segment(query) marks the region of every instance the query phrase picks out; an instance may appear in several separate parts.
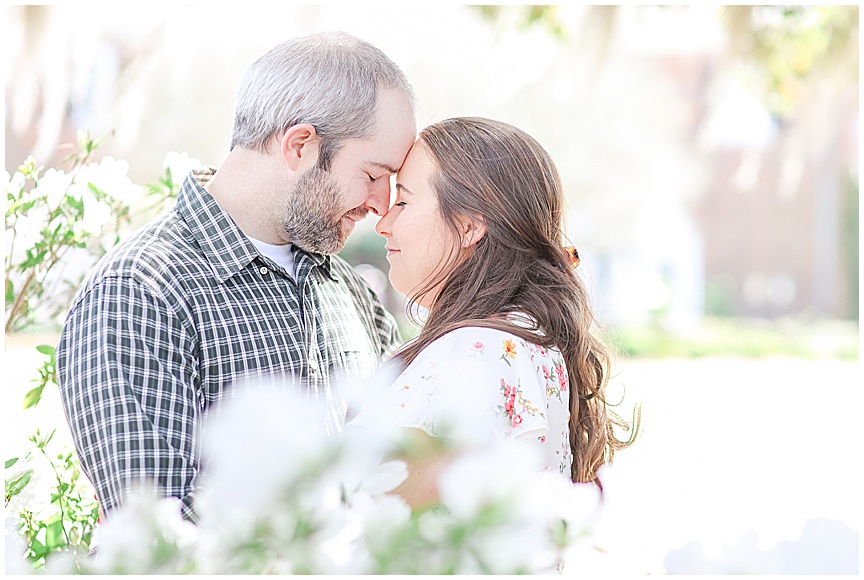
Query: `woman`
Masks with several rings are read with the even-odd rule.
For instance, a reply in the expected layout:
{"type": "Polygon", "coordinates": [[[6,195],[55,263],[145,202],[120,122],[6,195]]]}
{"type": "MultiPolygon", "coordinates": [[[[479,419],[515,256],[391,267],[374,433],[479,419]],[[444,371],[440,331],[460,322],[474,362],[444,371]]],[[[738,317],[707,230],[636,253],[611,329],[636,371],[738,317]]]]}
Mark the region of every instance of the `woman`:
{"type": "MultiPolygon", "coordinates": [[[[509,124],[481,118],[453,118],[428,126],[420,134],[397,176],[397,197],[392,207],[375,228],[385,238],[392,285],[429,312],[420,334],[396,353],[393,360],[405,366],[403,371],[377,402],[365,406],[351,424],[374,424],[383,420],[404,427],[415,427],[432,436],[441,434],[438,399],[449,396],[448,406],[462,395],[488,420],[483,424],[498,436],[524,440],[539,448],[546,470],[558,471],[574,482],[597,482],[597,469],[634,440],[639,420],[629,440],[619,441],[612,427],[631,428],[608,408],[604,393],[610,365],[607,349],[591,331],[593,319],[584,285],[577,273],[578,255],[562,248],[564,201],[559,175],[548,153],[531,136],[509,124]]],[[[408,463],[411,476],[402,493],[414,507],[434,497],[434,466],[408,463]]]]}

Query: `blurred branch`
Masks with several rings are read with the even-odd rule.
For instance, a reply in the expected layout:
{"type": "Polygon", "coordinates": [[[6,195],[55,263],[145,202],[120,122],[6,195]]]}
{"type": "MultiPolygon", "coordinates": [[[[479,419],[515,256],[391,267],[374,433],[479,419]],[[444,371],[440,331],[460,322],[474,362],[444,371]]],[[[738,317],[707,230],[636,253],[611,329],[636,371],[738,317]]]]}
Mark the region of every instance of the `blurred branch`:
{"type": "Polygon", "coordinates": [[[545,29],[548,34],[559,41],[564,42],[576,38],[584,48],[595,54],[594,67],[595,74],[605,60],[616,32],[621,7],[609,5],[579,6],[578,30],[572,30],[563,16],[559,5],[480,5],[471,7],[489,22],[505,28],[513,26],[522,31],[538,27],[545,29]]]}
{"type": "Polygon", "coordinates": [[[720,12],[720,17],[728,33],[730,56],[754,67],[761,82],[765,105],[774,114],[783,117],[792,113],[806,91],[805,82],[827,77],[858,85],[858,6],[772,6],[726,6],[720,12]]]}
{"type": "MultiPolygon", "coordinates": [[[[760,89],[765,106],[774,114],[781,117],[790,115],[806,92],[806,82],[818,77],[838,79],[858,85],[858,26],[859,10],[857,5],[835,6],[758,6],[736,5],[723,7],[716,13],[729,38],[728,57],[752,67],[761,83],[760,89]]],[[[473,7],[488,21],[503,26],[514,26],[522,30],[540,26],[555,38],[562,41],[572,36],[583,38],[598,50],[598,62],[602,62],[615,31],[621,12],[617,6],[584,6],[578,31],[569,30],[561,16],[560,6],[548,5],[512,6],[483,5],[473,7]]],[[[635,9],[653,8],[640,6],[635,9]]]]}
{"type": "Polygon", "coordinates": [[[567,35],[567,31],[560,17],[559,6],[551,5],[478,5],[470,7],[481,13],[479,14],[490,22],[511,21],[520,29],[525,30],[534,26],[544,26],[553,37],[563,38],[567,35]]]}

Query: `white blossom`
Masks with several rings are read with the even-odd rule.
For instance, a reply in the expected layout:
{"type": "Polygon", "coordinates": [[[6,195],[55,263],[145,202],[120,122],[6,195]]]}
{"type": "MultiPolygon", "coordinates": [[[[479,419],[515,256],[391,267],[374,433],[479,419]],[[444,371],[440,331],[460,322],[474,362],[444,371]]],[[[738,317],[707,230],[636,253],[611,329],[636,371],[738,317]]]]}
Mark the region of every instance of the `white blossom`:
{"type": "Polygon", "coordinates": [[[37,205],[30,209],[26,214],[18,216],[15,222],[14,231],[10,231],[7,235],[7,251],[10,246],[8,235],[14,233],[15,241],[14,254],[10,257],[13,263],[18,263],[23,260],[26,250],[34,247],[42,238],[42,231],[47,223],[48,217],[48,209],[43,205],[37,205]]]}
{"type": "Polygon", "coordinates": [[[467,452],[456,458],[439,477],[438,493],[442,503],[458,516],[464,518],[474,517],[486,506],[498,502],[513,502],[525,489],[524,483],[537,476],[542,468],[540,459],[531,449],[517,441],[497,441],[486,448],[467,452]]]}
{"type": "Polygon", "coordinates": [[[22,172],[17,171],[10,175],[8,171],[4,169],[4,193],[8,199],[8,194],[13,191],[16,197],[23,188],[25,184],[26,178],[22,172]]]}
{"type": "Polygon", "coordinates": [[[101,531],[101,539],[96,557],[87,566],[97,573],[140,573],[144,571],[151,573],[169,573],[177,570],[190,556],[189,550],[195,543],[198,531],[194,525],[182,519],[179,502],[176,498],[157,498],[146,488],[130,491],[123,506],[114,510],[101,531]]]}
{"type": "Polygon", "coordinates": [[[207,458],[210,485],[207,490],[216,510],[243,511],[254,514],[265,511],[279,495],[281,489],[318,463],[326,463],[332,454],[333,442],[324,432],[324,408],[319,402],[302,397],[291,387],[278,388],[248,384],[238,387],[243,393],[224,402],[219,412],[208,419],[205,426],[204,453],[207,458]]]}
{"type": "Polygon", "coordinates": [[[111,206],[103,201],[99,201],[89,187],[80,183],[76,183],[70,186],[69,194],[81,200],[83,207],[83,219],[76,221],[72,224],[73,231],[77,239],[82,239],[89,236],[99,236],[102,232],[104,227],[112,221],[113,215],[111,206]]]}
{"type": "MultiPolygon", "coordinates": [[[[438,490],[444,506],[423,513],[414,526],[411,509],[402,497],[391,493],[408,476],[405,462],[390,458],[401,448],[398,428],[348,427],[342,433],[326,434],[323,402],[284,382],[257,381],[239,383],[229,396],[205,421],[202,440],[206,467],[199,482],[196,509],[201,521],[197,527],[181,519],[178,499],[156,500],[152,490],[130,492],[125,502],[100,529],[99,553],[83,565],[86,573],[209,574],[347,574],[536,573],[552,571],[560,561],[562,550],[588,528],[596,497],[578,494],[560,475],[538,472],[540,462],[532,447],[513,441],[497,441],[483,447],[456,447],[457,457],[442,473],[438,490]],[[580,532],[561,537],[554,526],[563,520],[580,532]]],[[[51,569],[63,574],[66,560],[56,560],[51,569]]]]}
{"type": "Polygon", "coordinates": [[[27,550],[27,543],[19,534],[17,521],[11,517],[7,517],[5,521],[5,575],[17,575],[32,574],[33,570],[25,558],[27,550]]]}
{"type": "Polygon", "coordinates": [[[182,183],[191,170],[201,168],[202,164],[198,159],[192,158],[185,152],[180,153],[176,152],[169,152],[166,156],[163,162],[163,168],[170,170],[172,179],[174,183],[182,183]]]}
{"type": "Polygon", "coordinates": [[[81,167],[75,179],[76,183],[86,185],[91,184],[115,200],[120,200],[128,204],[135,204],[142,196],[142,188],[133,182],[128,176],[129,168],[129,162],[123,159],[116,159],[111,156],[104,156],[99,163],[88,163],[81,167]]]}
{"type": "Polygon", "coordinates": [[[61,170],[50,168],[49,167],[39,179],[37,185],[31,191],[32,196],[45,196],[48,207],[52,210],[60,206],[63,201],[72,182],[72,176],[61,170]]]}
{"type": "Polygon", "coordinates": [[[404,461],[398,460],[392,460],[379,465],[377,469],[373,472],[361,482],[360,491],[374,495],[381,494],[391,491],[404,482],[408,476],[408,470],[404,461]]]}

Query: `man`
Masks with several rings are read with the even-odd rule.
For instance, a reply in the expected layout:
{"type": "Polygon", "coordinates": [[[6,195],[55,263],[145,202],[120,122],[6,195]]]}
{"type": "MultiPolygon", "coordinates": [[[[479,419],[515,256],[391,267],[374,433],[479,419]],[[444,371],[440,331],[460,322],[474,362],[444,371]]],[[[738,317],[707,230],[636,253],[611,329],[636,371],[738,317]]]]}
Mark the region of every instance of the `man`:
{"type": "Polygon", "coordinates": [[[274,48],[253,64],[243,78],[237,99],[231,151],[219,169],[187,176],[173,211],[150,224],[107,254],[81,286],[72,305],[57,351],[58,384],[82,467],[94,485],[106,516],[119,505],[129,484],[143,478],[156,481],[166,495],[180,498],[185,518],[197,521],[194,504],[200,467],[199,432],[202,416],[241,378],[290,374],[329,405],[328,430],[341,429],[347,404],[332,385],[337,375],[366,378],[399,343],[398,328],[372,291],[348,264],[336,256],[354,227],[369,211],[382,216],[389,206],[389,177],[400,167],[416,134],[413,93],[402,71],[376,47],[343,33],[326,33],[290,40],[274,48]]]}

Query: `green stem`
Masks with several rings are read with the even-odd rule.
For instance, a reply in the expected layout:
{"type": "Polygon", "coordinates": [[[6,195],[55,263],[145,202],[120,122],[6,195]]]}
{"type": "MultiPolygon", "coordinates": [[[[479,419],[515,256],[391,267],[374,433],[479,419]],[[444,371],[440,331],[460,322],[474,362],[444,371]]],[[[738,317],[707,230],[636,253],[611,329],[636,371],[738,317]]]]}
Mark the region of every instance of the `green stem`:
{"type": "Polygon", "coordinates": [[[61,527],[69,547],[72,548],[72,544],[65,526],[65,520],[64,493],[62,486],[62,480],[58,471],[54,463],[46,452],[44,448],[40,447],[40,452],[45,456],[54,472],[58,485],[58,499],[60,507],[60,517],[61,527]]]}
{"type": "Polygon", "coordinates": [[[15,227],[17,223],[17,216],[15,216],[15,220],[11,227],[12,231],[12,234],[9,246],[7,252],[7,258],[5,270],[7,281],[10,277],[10,274],[12,270],[13,264],[12,257],[14,253],[15,242],[17,238],[17,232],[15,227]]]}
{"type": "Polygon", "coordinates": [[[30,273],[23,285],[21,290],[15,300],[8,316],[5,328],[5,333],[10,335],[13,324],[16,320],[23,305],[25,297],[31,284],[36,276],[35,270],[30,272],[30,273]]]}

